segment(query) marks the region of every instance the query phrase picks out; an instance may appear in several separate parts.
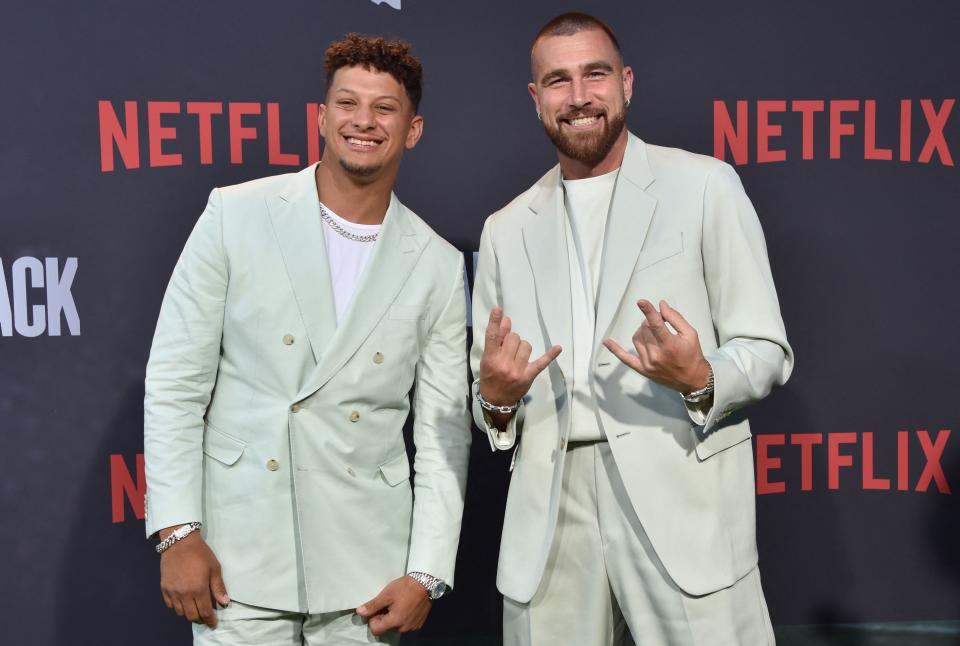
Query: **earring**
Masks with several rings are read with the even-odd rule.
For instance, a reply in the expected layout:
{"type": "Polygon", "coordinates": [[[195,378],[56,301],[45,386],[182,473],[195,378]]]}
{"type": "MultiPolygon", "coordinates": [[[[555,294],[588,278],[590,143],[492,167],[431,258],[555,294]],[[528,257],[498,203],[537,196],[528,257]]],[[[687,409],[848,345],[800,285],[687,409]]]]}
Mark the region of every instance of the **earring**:
{"type": "Polygon", "coordinates": [[[628,97],[625,102],[625,107],[629,108],[630,104],[630,100],[628,97]]]}
{"type": "Polygon", "coordinates": [[[542,121],[541,113],[538,109],[537,114],[537,119],[540,121],[542,121]]]}

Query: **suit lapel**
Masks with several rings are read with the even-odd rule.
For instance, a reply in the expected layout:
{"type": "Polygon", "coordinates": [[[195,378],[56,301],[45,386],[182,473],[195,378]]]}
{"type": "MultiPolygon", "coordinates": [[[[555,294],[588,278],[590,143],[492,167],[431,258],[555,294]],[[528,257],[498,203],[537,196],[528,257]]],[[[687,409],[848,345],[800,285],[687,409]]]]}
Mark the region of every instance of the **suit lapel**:
{"type": "Polygon", "coordinates": [[[320,361],[336,329],[335,310],[324,237],[314,179],[315,163],[297,173],[282,193],[267,200],[272,226],[281,250],[286,271],[294,293],[315,361],[320,361]]]}
{"type": "Polygon", "coordinates": [[[559,165],[538,182],[539,190],[529,207],[535,214],[523,226],[522,233],[524,246],[533,274],[538,307],[548,345],[560,345],[564,350],[556,360],[568,379],[572,376],[572,319],[570,277],[562,192],[559,165]]]}
{"type": "MultiPolygon", "coordinates": [[[[410,275],[428,241],[417,234],[410,216],[394,194],[391,199],[377,242],[346,312],[331,339],[326,353],[322,356],[314,374],[310,377],[299,395],[300,399],[308,396],[323,386],[349,359],[374,329],[386,313],[410,275]]],[[[331,301],[331,317],[334,308],[331,301]]]]}
{"type": "Polygon", "coordinates": [[[621,307],[627,285],[632,275],[658,201],[644,190],[655,180],[649,167],[644,143],[631,134],[614,190],[604,238],[604,244],[598,291],[594,346],[606,336],[614,318],[621,307]]]}

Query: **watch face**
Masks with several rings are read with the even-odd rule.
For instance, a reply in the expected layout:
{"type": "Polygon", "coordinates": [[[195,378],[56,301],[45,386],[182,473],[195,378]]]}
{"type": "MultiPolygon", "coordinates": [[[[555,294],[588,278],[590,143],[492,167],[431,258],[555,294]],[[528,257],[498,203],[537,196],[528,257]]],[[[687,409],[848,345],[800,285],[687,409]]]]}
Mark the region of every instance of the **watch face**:
{"type": "Polygon", "coordinates": [[[430,597],[434,600],[438,599],[446,593],[448,589],[447,585],[441,581],[436,584],[431,591],[430,597]]]}

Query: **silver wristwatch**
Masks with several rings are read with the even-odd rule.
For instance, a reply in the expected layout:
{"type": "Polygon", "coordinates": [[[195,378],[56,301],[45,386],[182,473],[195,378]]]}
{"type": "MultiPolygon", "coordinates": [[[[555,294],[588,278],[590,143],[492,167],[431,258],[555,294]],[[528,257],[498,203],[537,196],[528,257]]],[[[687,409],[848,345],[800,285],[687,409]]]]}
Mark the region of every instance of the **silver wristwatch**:
{"type": "Polygon", "coordinates": [[[449,591],[449,587],[441,580],[431,575],[421,572],[409,572],[408,575],[422,585],[426,589],[431,600],[437,600],[449,591]]]}
{"type": "Polygon", "coordinates": [[[689,404],[695,404],[706,400],[714,394],[714,373],[712,367],[708,364],[709,370],[708,381],[705,387],[691,392],[685,395],[682,395],[683,400],[689,404]]]}
{"type": "Polygon", "coordinates": [[[175,530],[165,539],[159,542],[155,548],[157,553],[161,554],[169,548],[175,543],[183,539],[191,533],[201,528],[202,524],[199,522],[192,522],[188,524],[180,526],[175,530]]]}

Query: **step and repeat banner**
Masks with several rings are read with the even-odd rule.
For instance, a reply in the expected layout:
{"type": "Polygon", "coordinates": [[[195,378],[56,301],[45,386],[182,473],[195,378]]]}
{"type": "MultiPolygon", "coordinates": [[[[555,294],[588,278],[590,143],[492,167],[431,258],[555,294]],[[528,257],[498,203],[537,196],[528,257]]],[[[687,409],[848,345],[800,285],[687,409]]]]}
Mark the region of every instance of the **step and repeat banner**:
{"type": "MultiPolygon", "coordinates": [[[[637,77],[628,127],[647,141],[716,156],[735,166],[760,216],[797,365],[792,381],[753,409],[761,572],[775,625],[960,620],[960,467],[958,249],[960,245],[960,115],[955,105],[960,89],[960,5],[944,2],[653,2],[594,0],[588,6],[550,0],[364,0],[148,2],[25,3],[4,7],[0,31],[2,81],[0,171],[0,600],[5,644],[189,644],[189,626],[162,606],[157,557],[143,535],[142,403],[144,366],[166,281],[211,188],[298,169],[320,158],[316,112],[324,98],[323,51],[350,30],[410,40],[425,69],[424,138],[404,159],[397,190],[400,198],[464,253],[471,268],[484,218],[539,178],[556,160],[527,92],[530,42],[543,22],[563,11],[585,9],[611,24],[637,77]]],[[[474,446],[455,593],[437,604],[428,625],[410,644],[499,644],[500,605],[494,582],[510,455],[492,455],[479,435],[474,446]]]]}

